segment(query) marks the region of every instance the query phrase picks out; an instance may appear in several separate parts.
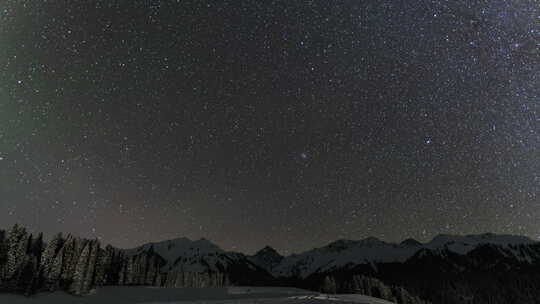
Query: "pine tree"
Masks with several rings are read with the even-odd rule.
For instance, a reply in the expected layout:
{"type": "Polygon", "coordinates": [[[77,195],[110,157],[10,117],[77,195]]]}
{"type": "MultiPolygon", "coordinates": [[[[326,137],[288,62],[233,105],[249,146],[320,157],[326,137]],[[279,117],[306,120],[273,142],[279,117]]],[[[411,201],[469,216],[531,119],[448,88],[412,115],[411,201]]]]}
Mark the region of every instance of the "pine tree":
{"type": "Polygon", "coordinates": [[[23,291],[24,289],[24,294],[27,296],[33,295],[37,290],[39,286],[40,282],[38,267],[38,260],[36,256],[27,256],[26,263],[22,276],[21,281],[19,281],[20,290],[23,291]]]}
{"type": "Polygon", "coordinates": [[[9,245],[8,241],[6,237],[6,232],[2,230],[0,230],[0,286],[6,277],[6,273],[5,275],[7,265],[8,257],[8,251],[9,245]]]}
{"type": "Polygon", "coordinates": [[[23,262],[23,258],[26,254],[28,243],[28,237],[25,229],[15,224],[10,232],[8,240],[7,266],[6,273],[6,279],[9,280],[12,278],[21,266],[23,262]]]}
{"type": "Polygon", "coordinates": [[[54,263],[56,259],[56,255],[58,254],[62,244],[62,234],[57,234],[52,238],[43,251],[40,261],[40,271],[43,276],[45,286],[48,287],[48,285],[54,285],[56,280],[58,280],[59,273],[53,274],[52,270],[54,267],[54,263]]]}
{"type": "Polygon", "coordinates": [[[72,266],[72,260],[74,255],[75,247],[75,239],[70,235],[68,235],[61,250],[63,251],[62,263],[62,267],[60,271],[61,279],[63,282],[68,283],[71,279],[73,274],[71,270],[72,266]]]}
{"type": "Polygon", "coordinates": [[[330,276],[326,276],[323,281],[322,290],[322,292],[331,294],[335,294],[337,289],[336,283],[334,278],[330,276]]]}
{"type": "Polygon", "coordinates": [[[74,277],[75,271],[76,266],[79,258],[82,252],[81,245],[85,244],[83,240],[74,237],[70,235],[68,235],[64,248],[65,248],[64,253],[62,275],[62,279],[67,285],[71,285],[74,277]]]}
{"type": "Polygon", "coordinates": [[[37,261],[36,266],[37,266],[40,260],[43,250],[44,245],[43,240],[43,233],[39,233],[37,238],[31,240],[28,251],[29,254],[36,257],[37,261]]]}
{"type": "Polygon", "coordinates": [[[99,242],[97,241],[92,241],[88,244],[91,248],[89,253],[88,264],[86,272],[84,277],[82,289],[82,294],[87,294],[94,285],[94,278],[95,270],[99,248],[99,242]]]}
{"type": "Polygon", "coordinates": [[[84,282],[87,272],[91,246],[88,242],[83,248],[81,253],[78,258],[74,269],[74,273],[72,279],[73,280],[70,287],[70,292],[76,295],[80,295],[84,293],[84,282]]]}
{"type": "Polygon", "coordinates": [[[163,276],[159,273],[158,273],[155,280],[154,286],[161,287],[162,287],[162,280],[163,276]]]}
{"type": "Polygon", "coordinates": [[[95,273],[95,285],[100,286],[105,285],[107,279],[106,278],[106,268],[109,263],[110,265],[110,260],[108,255],[107,254],[106,250],[104,250],[100,248],[97,253],[97,257],[95,273]]]}
{"type": "Polygon", "coordinates": [[[148,260],[148,264],[147,271],[144,284],[147,285],[153,285],[156,278],[157,271],[156,266],[157,263],[155,255],[151,255],[153,256],[148,260]]]}
{"type": "Polygon", "coordinates": [[[127,259],[127,265],[125,277],[125,282],[123,282],[127,285],[129,285],[133,284],[133,266],[134,264],[133,257],[131,257],[127,259]]]}
{"type": "Polygon", "coordinates": [[[111,285],[115,285],[119,283],[120,279],[119,277],[122,270],[122,256],[121,252],[117,252],[111,245],[107,245],[105,249],[106,259],[104,262],[104,284],[111,285]]]}
{"type": "Polygon", "coordinates": [[[125,261],[123,262],[122,262],[119,273],[118,281],[118,285],[123,285],[125,284],[126,270],[127,266],[127,262],[125,261]]]}
{"type": "Polygon", "coordinates": [[[62,271],[64,267],[64,247],[62,247],[54,258],[52,263],[50,264],[49,269],[47,276],[46,288],[50,291],[56,290],[60,288],[61,284],[62,271]]]}

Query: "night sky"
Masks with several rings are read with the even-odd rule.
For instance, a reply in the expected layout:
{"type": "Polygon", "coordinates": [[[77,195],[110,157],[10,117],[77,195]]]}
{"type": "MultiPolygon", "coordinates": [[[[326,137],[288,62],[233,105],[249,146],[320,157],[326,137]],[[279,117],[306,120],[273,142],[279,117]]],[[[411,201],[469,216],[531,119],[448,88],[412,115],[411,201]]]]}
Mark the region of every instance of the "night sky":
{"type": "Polygon", "coordinates": [[[0,224],[5,229],[18,222],[37,232],[69,232],[124,248],[180,236],[210,239],[225,249],[251,253],[267,244],[286,254],[320,246],[339,238],[358,239],[373,236],[389,242],[412,237],[425,242],[440,233],[465,234],[486,232],[520,234],[540,238],[540,2],[533,0],[498,0],[414,1],[410,0],[290,1],[111,0],[89,1],[4,0],[0,2],[0,224]]]}

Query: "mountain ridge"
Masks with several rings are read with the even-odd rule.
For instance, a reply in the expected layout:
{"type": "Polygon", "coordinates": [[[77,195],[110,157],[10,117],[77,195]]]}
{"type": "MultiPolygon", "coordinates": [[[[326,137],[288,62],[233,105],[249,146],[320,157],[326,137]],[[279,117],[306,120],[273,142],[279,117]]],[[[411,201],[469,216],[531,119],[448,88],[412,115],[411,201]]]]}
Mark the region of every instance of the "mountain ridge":
{"type": "MultiPolygon", "coordinates": [[[[314,249],[327,247],[329,245],[337,242],[358,243],[372,244],[377,243],[382,243],[391,245],[416,244],[424,245],[432,243],[436,240],[449,238],[449,241],[454,241],[457,239],[461,239],[468,238],[480,240],[498,239],[499,242],[504,243],[503,239],[510,240],[506,243],[533,243],[540,242],[527,236],[514,234],[509,234],[485,232],[486,233],[470,234],[451,234],[443,233],[435,235],[427,242],[422,242],[412,238],[407,238],[401,241],[393,242],[385,241],[375,237],[371,236],[359,239],[338,239],[325,244],[321,246],[296,252],[281,256],[285,257],[298,255],[314,249]]],[[[123,248],[112,246],[117,249],[124,251],[131,251],[144,246],[169,242],[182,241],[196,242],[205,241],[217,247],[224,252],[234,252],[241,253],[247,256],[253,256],[258,252],[266,248],[269,248],[279,253],[275,248],[268,244],[259,249],[252,254],[251,255],[242,251],[228,250],[221,248],[221,246],[209,239],[203,237],[198,239],[193,239],[181,236],[176,238],[154,241],[144,243],[135,247],[123,248]]]]}
{"type": "MultiPolygon", "coordinates": [[[[483,233],[462,235],[454,234],[439,234],[433,237],[429,242],[423,243],[410,238],[398,243],[386,242],[374,237],[369,237],[357,240],[339,239],[328,244],[298,253],[287,255],[281,255],[273,248],[267,245],[252,255],[234,251],[226,251],[208,239],[203,238],[192,240],[186,237],[181,237],[169,240],[147,243],[131,249],[118,249],[129,256],[137,253],[146,252],[150,247],[168,262],[164,267],[169,271],[179,269],[200,272],[206,270],[218,271],[228,264],[231,260],[246,263],[246,260],[270,273],[273,277],[298,277],[305,278],[314,273],[344,266],[348,264],[363,264],[404,262],[422,249],[428,249],[434,252],[446,249],[459,254],[465,254],[483,244],[492,244],[506,247],[510,245],[525,244],[533,244],[538,242],[525,236],[505,234],[483,233]],[[208,267],[207,268],[200,266],[201,258],[208,267]],[[175,264],[180,256],[184,259],[180,264],[175,264]]],[[[248,262],[246,267],[250,267],[248,262]]]]}
{"type": "Polygon", "coordinates": [[[385,242],[373,237],[357,240],[337,240],[301,253],[283,256],[270,246],[266,246],[253,255],[224,250],[205,238],[193,240],[183,237],[164,241],[147,243],[131,249],[118,249],[108,245],[103,248],[99,241],[58,234],[46,243],[40,234],[36,238],[20,226],[14,226],[9,232],[0,230],[0,291],[30,294],[41,291],[63,290],[78,295],[85,295],[98,286],[133,285],[164,287],[213,287],[242,285],[265,286],[291,286],[329,293],[360,293],[399,303],[417,304],[440,303],[456,304],[469,303],[535,303],[531,300],[540,298],[540,243],[527,237],[492,233],[461,235],[440,234],[425,244],[409,238],[399,243],[385,242]],[[482,301],[469,302],[476,297],[482,301]]]}

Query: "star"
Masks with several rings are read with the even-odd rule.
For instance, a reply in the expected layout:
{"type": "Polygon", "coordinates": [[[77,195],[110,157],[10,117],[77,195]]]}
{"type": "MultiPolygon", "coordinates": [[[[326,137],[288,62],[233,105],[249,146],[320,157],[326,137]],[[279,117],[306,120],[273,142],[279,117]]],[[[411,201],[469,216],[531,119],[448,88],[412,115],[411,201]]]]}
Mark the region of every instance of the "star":
{"type": "Polygon", "coordinates": [[[10,208],[0,214],[0,223],[8,227],[17,221],[35,231],[72,233],[84,237],[101,236],[104,243],[123,248],[134,247],[151,240],[180,237],[210,237],[226,249],[253,252],[268,243],[285,252],[297,252],[343,236],[357,239],[373,236],[396,242],[411,237],[425,242],[438,233],[474,234],[479,232],[518,233],[533,237],[540,235],[538,199],[540,192],[539,86],[538,27],[540,8],[536,0],[450,1],[344,1],[333,3],[326,1],[150,1],[123,1],[121,6],[107,1],[3,1],[0,10],[1,55],[7,59],[0,66],[0,196],[10,208]]]}

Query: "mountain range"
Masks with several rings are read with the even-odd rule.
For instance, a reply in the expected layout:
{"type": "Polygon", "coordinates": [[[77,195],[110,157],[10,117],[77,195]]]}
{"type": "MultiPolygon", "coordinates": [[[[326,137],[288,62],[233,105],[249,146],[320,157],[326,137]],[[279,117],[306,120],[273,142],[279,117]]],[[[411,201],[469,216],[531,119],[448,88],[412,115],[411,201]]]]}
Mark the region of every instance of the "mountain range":
{"type": "Polygon", "coordinates": [[[183,238],[146,244],[132,249],[120,249],[109,246],[102,247],[98,241],[59,235],[44,243],[42,236],[32,236],[23,227],[15,226],[8,232],[0,231],[0,290],[29,294],[41,291],[64,290],[82,296],[95,287],[107,285],[144,285],[162,287],[205,287],[234,285],[291,286],[329,293],[359,293],[384,299],[397,303],[423,304],[428,303],[537,303],[540,298],[540,243],[523,236],[488,234],[470,235],[440,235],[425,244],[411,239],[398,243],[388,243],[375,238],[359,240],[338,240],[322,247],[283,257],[269,245],[251,256],[236,252],[225,251],[206,239],[194,240],[183,238]]]}

